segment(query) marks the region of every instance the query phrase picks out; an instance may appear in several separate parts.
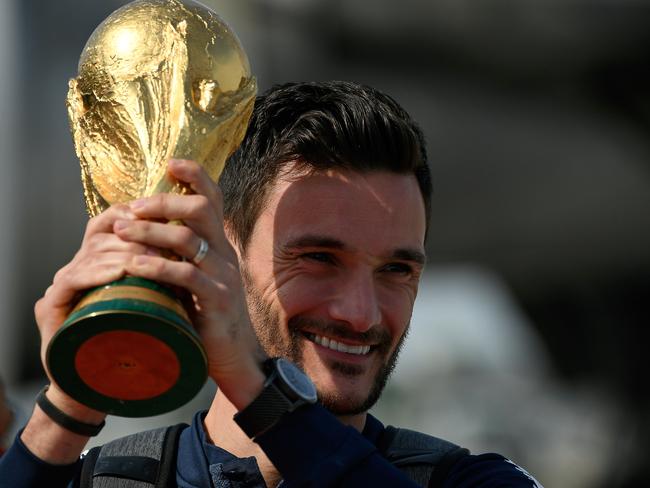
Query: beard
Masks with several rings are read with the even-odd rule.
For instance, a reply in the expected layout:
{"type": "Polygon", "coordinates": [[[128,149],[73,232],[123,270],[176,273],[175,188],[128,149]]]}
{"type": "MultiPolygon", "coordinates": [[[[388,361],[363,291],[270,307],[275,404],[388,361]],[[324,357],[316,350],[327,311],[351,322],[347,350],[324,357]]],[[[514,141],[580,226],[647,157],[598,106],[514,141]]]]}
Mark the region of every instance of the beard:
{"type": "MultiPolygon", "coordinates": [[[[304,372],[303,348],[305,337],[301,331],[308,327],[310,332],[320,335],[374,344],[372,352],[382,358],[381,365],[375,376],[371,387],[366,396],[358,399],[351,399],[337,391],[323,391],[317,388],[320,403],[333,414],[339,416],[347,416],[361,414],[373,407],[380,397],[397,363],[398,357],[409,330],[408,326],[391,353],[391,335],[384,329],[372,328],[362,333],[355,332],[340,323],[298,316],[290,318],[287,325],[288,337],[280,331],[280,315],[261,295],[252,283],[252,279],[245,266],[241,266],[242,279],[246,293],[248,306],[253,327],[260,343],[267,354],[272,357],[283,357],[298,365],[304,372]]],[[[351,379],[364,373],[364,367],[339,361],[334,361],[328,364],[331,370],[351,379]]]]}
{"type": "MultiPolygon", "coordinates": [[[[352,399],[338,391],[319,391],[319,400],[329,411],[338,416],[346,416],[355,415],[366,412],[372,408],[379,399],[397,363],[398,357],[407,334],[408,327],[391,353],[391,335],[384,329],[378,329],[374,328],[362,333],[353,332],[341,323],[297,316],[289,320],[288,327],[290,338],[290,347],[287,348],[287,352],[296,356],[289,358],[304,369],[302,347],[305,339],[301,331],[306,329],[315,334],[340,339],[347,339],[365,344],[370,343],[376,344],[373,348],[372,354],[377,354],[381,359],[381,365],[376,373],[371,386],[366,396],[358,399],[352,399]]],[[[338,361],[330,361],[329,366],[332,371],[351,379],[364,374],[365,368],[359,365],[338,361]]]]}

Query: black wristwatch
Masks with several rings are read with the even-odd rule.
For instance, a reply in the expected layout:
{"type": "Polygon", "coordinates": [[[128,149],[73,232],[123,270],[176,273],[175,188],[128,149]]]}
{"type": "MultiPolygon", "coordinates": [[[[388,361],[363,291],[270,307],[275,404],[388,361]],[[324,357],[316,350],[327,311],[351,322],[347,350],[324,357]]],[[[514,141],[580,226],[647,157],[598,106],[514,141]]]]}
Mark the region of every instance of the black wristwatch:
{"type": "Polygon", "coordinates": [[[270,358],[263,363],[263,367],[267,376],[262,392],[246,407],[235,415],[234,419],[243,431],[252,439],[263,433],[276,423],[285,413],[291,412],[304,405],[316,403],[317,399],[316,388],[308,376],[294,364],[284,358],[270,358]]]}

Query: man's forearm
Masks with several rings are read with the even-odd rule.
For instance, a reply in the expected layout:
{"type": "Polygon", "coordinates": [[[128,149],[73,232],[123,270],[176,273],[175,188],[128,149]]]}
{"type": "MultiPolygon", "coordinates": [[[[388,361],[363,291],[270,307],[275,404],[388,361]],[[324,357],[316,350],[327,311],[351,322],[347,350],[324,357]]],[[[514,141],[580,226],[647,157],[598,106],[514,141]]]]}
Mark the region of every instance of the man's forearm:
{"type": "Polygon", "coordinates": [[[320,405],[316,404],[303,407],[285,416],[263,434],[255,439],[289,486],[384,486],[414,487],[418,486],[402,472],[381,456],[375,445],[365,438],[354,428],[343,424],[320,405]]]}
{"type": "Polygon", "coordinates": [[[75,463],[88,441],[88,438],[72,433],[61,427],[46,416],[37,405],[33,414],[25,428],[21,436],[21,440],[30,452],[38,458],[50,464],[58,465],[75,463]]]}
{"type": "MultiPolygon", "coordinates": [[[[37,404],[32,415],[27,424],[8,451],[0,460],[0,488],[32,488],[46,486],[54,488],[66,487],[77,474],[80,466],[79,457],[89,438],[66,429],[53,420],[37,404]]],[[[87,408],[69,397],[53,385],[47,392],[47,399],[58,410],[70,418],[82,423],[93,425],[100,425],[106,414],[87,408]]]]}
{"type": "Polygon", "coordinates": [[[41,412],[35,412],[25,429],[15,438],[13,443],[5,454],[0,459],[0,488],[39,488],[45,486],[52,488],[67,488],[77,474],[80,466],[78,455],[86,440],[67,440],[69,434],[58,432],[59,426],[52,427],[47,419],[40,418],[45,414],[41,412]],[[30,445],[29,449],[23,440],[23,436],[30,445]],[[34,454],[32,450],[39,453],[44,459],[34,454]],[[73,460],[68,464],[67,459],[73,460]]]}
{"type": "MultiPolygon", "coordinates": [[[[58,465],[75,463],[88,441],[89,437],[74,433],[59,425],[46,414],[37,404],[34,411],[21,436],[21,440],[27,449],[36,457],[50,464],[58,465]]],[[[77,421],[85,423],[98,425],[105,419],[105,414],[88,408],[80,404],[66,395],[54,385],[47,392],[48,399],[56,408],[77,421]]]]}

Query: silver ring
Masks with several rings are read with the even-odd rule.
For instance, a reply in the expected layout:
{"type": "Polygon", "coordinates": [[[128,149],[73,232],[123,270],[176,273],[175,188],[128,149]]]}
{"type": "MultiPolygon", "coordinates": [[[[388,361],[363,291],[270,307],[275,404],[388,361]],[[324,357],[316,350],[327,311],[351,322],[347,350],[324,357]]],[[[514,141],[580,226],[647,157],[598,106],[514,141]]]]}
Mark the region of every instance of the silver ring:
{"type": "Polygon", "coordinates": [[[209,248],[208,242],[204,239],[200,237],[200,243],[198,251],[192,259],[193,263],[197,265],[205,258],[208,252],[209,248]]]}

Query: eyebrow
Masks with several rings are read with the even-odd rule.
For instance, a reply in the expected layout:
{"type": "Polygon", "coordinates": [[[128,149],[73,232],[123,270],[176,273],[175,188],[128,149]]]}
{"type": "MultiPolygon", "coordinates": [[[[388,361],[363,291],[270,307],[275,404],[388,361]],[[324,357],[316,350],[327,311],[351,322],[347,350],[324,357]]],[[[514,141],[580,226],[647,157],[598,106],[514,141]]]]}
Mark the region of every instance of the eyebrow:
{"type": "Polygon", "coordinates": [[[424,265],[426,262],[426,255],[422,252],[418,250],[414,249],[406,248],[400,248],[402,249],[397,249],[393,252],[392,257],[397,259],[414,262],[420,265],[424,265]]]}
{"type": "Polygon", "coordinates": [[[344,250],[348,248],[343,242],[337,239],[326,236],[324,236],[313,234],[307,234],[293,239],[287,242],[283,247],[290,249],[291,248],[318,247],[330,248],[344,250]]]}
{"type": "MultiPolygon", "coordinates": [[[[307,248],[311,247],[335,249],[344,251],[351,249],[343,241],[331,237],[314,234],[307,234],[288,241],[283,247],[287,249],[307,248]]],[[[413,262],[423,266],[426,262],[426,255],[419,250],[411,248],[398,248],[391,253],[390,258],[413,262]]]]}

